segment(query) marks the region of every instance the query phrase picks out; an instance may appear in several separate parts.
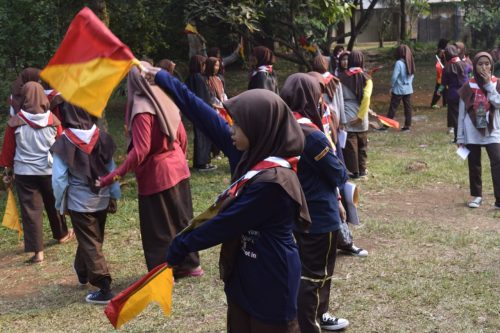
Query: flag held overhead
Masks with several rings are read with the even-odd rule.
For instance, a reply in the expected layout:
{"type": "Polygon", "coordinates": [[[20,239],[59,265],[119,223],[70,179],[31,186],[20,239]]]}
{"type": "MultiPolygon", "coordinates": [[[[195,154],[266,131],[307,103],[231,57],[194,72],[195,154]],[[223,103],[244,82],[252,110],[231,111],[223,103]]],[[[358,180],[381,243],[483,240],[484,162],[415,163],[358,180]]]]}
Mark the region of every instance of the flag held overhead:
{"type": "Polygon", "coordinates": [[[61,44],[52,58],[40,74],[41,78],[47,82],[55,89],[60,92],[64,99],[83,108],[89,113],[95,116],[100,117],[114,89],[128,72],[133,65],[139,65],[138,61],[127,46],[121,42],[89,8],[84,7],[75,17],[71,23],[61,44]]]}

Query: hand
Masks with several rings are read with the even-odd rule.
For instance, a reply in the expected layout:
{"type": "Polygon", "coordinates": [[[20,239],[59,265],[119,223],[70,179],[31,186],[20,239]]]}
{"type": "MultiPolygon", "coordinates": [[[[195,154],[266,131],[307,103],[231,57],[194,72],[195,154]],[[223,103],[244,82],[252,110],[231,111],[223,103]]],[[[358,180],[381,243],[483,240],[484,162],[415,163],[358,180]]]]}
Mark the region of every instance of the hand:
{"type": "Polygon", "coordinates": [[[117,203],[116,199],[110,199],[107,211],[111,214],[115,214],[117,211],[117,203]]]}
{"type": "Polygon", "coordinates": [[[348,125],[354,127],[360,125],[362,123],[362,119],[361,119],[357,117],[356,118],[348,122],[348,125]]]}
{"type": "Polygon", "coordinates": [[[102,187],[101,184],[101,177],[98,178],[100,179],[95,180],[95,187],[99,188],[102,187]]]}
{"type": "Polygon", "coordinates": [[[144,76],[150,85],[155,85],[155,77],[157,73],[162,69],[158,67],[152,67],[147,69],[147,72],[145,72],[144,76]]]}
{"type": "Polygon", "coordinates": [[[377,115],[377,113],[371,109],[369,109],[368,112],[370,116],[376,117],[377,115]]]}
{"type": "Polygon", "coordinates": [[[4,175],[2,181],[3,179],[3,181],[5,185],[9,185],[12,181],[12,176],[6,175],[4,175]]]}
{"type": "Polygon", "coordinates": [[[465,147],[465,145],[461,143],[458,143],[456,144],[457,148],[465,147]]]}
{"type": "Polygon", "coordinates": [[[484,80],[485,84],[486,84],[490,83],[491,79],[491,73],[487,72],[483,70],[482,70],[478,73],[483,80],[484,80]]]}
{"type": "Polygon", "coordinates": [[[345,209],[341,201],[339,201],[339,211],[340,217],[343,222],[345,222],[347,218],[347,214],[345,209]]]}

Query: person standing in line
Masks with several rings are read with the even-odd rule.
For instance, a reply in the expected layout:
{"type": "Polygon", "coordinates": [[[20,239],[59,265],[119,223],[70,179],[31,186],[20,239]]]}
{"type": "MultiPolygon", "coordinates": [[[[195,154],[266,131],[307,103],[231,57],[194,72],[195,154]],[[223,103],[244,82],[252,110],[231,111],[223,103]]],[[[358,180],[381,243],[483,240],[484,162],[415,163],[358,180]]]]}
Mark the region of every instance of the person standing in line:
{"type": "MultiPolygon", "coordinates": [[[[193,216],[191,192],[189,181],[190,174],[186,159],[187,137],[177,106],[158,86],[150,85],[137,68],[133,67],[128,75],[127,81],[128,99],[125,119],[130,140],[127,158],[117,169],[102,177],[97,181],[97,185],[102,187],[110,185],[130,171],[135,171],[138,187],[140,227],[145,260],[149,271],[161,264],[165,263],[165,256],[173,238],[188,225],[193,216]]],[[[193,251],[174,269],[174,278],[178,278],[203,275],[198,253],[193,251]]],[[[140,62],[147,69],[153,69],[148,63],[140,62]]]]}
{"type": "Polygon", "coordinates": [[[251,60],[252,70],[250,74],[250,78],[248,86],[248,90],[253,89],[266,89],[274,92],[278,94],[278,83],[276,74],[273,68],[273,65],[275,61],[275,57],[272,51],[268,48],[264,46],[258,46],[253,49],[251,60]]]}
{"type": "Polygon", "coordinates": [[[40,69],[32,67],[29,67],[22,70],[19,74],[16,79],[12,84],[11,89],[11,94],[9,98],[9,116],[11,117],[17,114],[20,110],[22,106],[22,98],[23,100],[22,91],[22,86],[28,82],[39,82],[40,78],[39,73],[40,73],[40,69]]]}
{"type": "Polygon", "coordinates": [[[468,79],[468,67],[466,63],[460,59],[456,46],[452,45],[447,45],[445,49],[445,56],[447,61],[443,73],[442,83],[439,89],[439,94],[443,93],[446,86],[447,100],[447,122],[448,128],[453,128],[454,138],[453,143],[457,142],[458,111],[460,98],[458,94],[458,91],[468,79]]]}
{"type": "Polygon", "coordinates": [[[52,184],[54,192],[56,209],[63,213],[67,211],[70,215],[75,232],[78,245],[73,266],[78,280],[81,285],[89,283],[100,289],[86,296],[86,302],[93,304],[106,304],[115,296],[111,291],[111,276],[102,250],[107,213],[115,213],[117,208],[116,201],[120,196],[120,187],[118,182],[114,182],[110,187],[96,188],[94,184],[98,177],[106,174],[115,168],[113,157],[116,147],[111,137],[103,130],[96,126],[97,118],[91,116],[82,109],[67,102],[59,105],[61,112],[61,120],[64,131],[51,148],[54,158],[52,184]]]}
{"type": "Polygon", "coordinates": [[[344,52],[345,50],[343,45],[336,45],[333,50],[330,56],[330,65],[329,69],[330,73],[334,74],[334,75],[338,76],[338,70],[340,66],[340,60],[339,58],[340,54],[344,52]]]}
{"type": "Polygon", "coordinates": [[[479,52],[473,59],[473,76],[458,92],[460,97],[458,123],[457,145],[461,147],[465,146],[470,152],[468,156],[470,191],[471,198],[468,202],[468,208],[478,208],[482,202],[482,179],[481,154],[482,146],[486,149],[490,162],[495,198],[494,209],[500,209],[500,92],[500,84],[497,78],[492,76],[493,60],[490,54],[486,52],[479,52]]]}
{"type": "Polygon", "coordinates": [[[21,90],[20,108],[16,115],[9,119],[5,133],[2,151],[0,158],[0,165],[4,167],[4,182],[10,184],[13,180],[11,173],[12,168],[15,179],[15,184],[21,210],[21,215],[24,233],[24,251],[35,253],[27,262],[32,263],[40,263],[44,261],[43,240],[43,211],[44,207],[51,225],[53,236],[60,243],[64,243],[74,238],[74,229],[68,229],[65,221],[56,209],[51,180],[52,176],[52,156],[49,150],[62,131],[60,122],[49,109],[50,104],[41,85],[36,82],[31,81],[24,84],[21,90]]]}
{"type": "MultiPolygon", "coordinates": [[[[339,77],[343,87],[344,106],[346,117],[346,130],[348,134],[346,145],[343,151],[344,160],[347,168],[350,173],[349,177],[354,179],[367,176],[368,125],[368,113],[373,87],[373,83],[371,77],[365,73],[363,68],[364,58],[362,51],[353,51],[348,56],[348,69],[342,72],[339,77]]],[[[342,62],[343,56],[340,57],[342,62]]]]}
{"type": "Polygon", "coordinates": [[[438,43],[437,50],[435,56],[436,60],[435,64],[436,76],[436,83],[431,103],[431,108],[438,109],[439,107],[437,104],[440,98],[442,97],[442,103],[443,107],[447,107],[446,98],[446,91],[441,94],[438,93],[438,90],[441,85],[442,78],[444,67],[446,63],[445,53],[444,49],[448,43],[448,39],[440,39],[438,43]]]}
{"type": "MultiPolygon", "coordinates": [[[[396,54],[397,60],[394,67],[393,74],[391,78],[391,99],[387,118],[394,119],[398,107],[402,99],[404,107],[405,123],[401,131],[410,131],[412,120],[412,110],[411,97],[413,93],[413,85],[412,87],[415,71],[415,67],[413,55],[409,47],[402,43],[397,49],[396,54]]],[[[383,126],[380,130],[387,130],[387,126],[383,126]]]]}

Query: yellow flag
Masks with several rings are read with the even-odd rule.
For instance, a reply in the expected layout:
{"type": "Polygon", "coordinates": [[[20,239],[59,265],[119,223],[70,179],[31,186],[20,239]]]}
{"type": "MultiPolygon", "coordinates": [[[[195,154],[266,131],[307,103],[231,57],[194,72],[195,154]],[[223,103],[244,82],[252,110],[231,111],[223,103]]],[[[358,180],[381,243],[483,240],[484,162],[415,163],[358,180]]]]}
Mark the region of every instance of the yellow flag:
{"type": "Polygon", "coordinates": [[[184,29],[184,32],[187,33],[198,34],[197,28],[194,26],[188,23],[184,29]]]}
{"type": "Polygon", "coordinates": [[[7,198],[4,216],[3,215],[2,225],[13,230],[17,230],[20,238],[22,233],[23,233],[15,200],[11,187],[7,188],[7,198]]]}

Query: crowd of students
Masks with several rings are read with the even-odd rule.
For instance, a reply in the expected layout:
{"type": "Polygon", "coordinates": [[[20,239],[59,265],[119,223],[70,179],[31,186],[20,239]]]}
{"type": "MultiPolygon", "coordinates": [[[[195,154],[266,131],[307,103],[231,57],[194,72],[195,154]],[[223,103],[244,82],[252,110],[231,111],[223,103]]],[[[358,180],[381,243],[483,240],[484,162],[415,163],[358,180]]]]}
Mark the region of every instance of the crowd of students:
{"type": "MultiPolygon", "coordinates": [[[[111,289],[111,278],[102,249],[107,213],[116,213],[120,189],[118,181],[129,172],[134,172],[137,180],[140,227],[145,260],[148,271],[165,262],[173,267],[175,279],[204,275],[197,252],[221,243],[220,268],[228,301],[228,332],[317,332],[343,329],[349,325],[349,320],[332,316],[329,311],[330,288],[338,249],[363,258],[369,253],[343,238],[347,217],[344,188],[348,179],[366,178],[370,104],[374,81],[365,70],[363,52],[348,52],[338,45],[329,57],[317,54],[312,63],[313,72],[290,74],[279,92],[273,51],[263,46],[253,48],[248,90],[230,99],[225,93],[224,64],[218,49],[211,50],[209,57],[193,53],[189,63],[189,75],[183,84],[173,75],[176,64],[165,58],[155,67],[143,60],[142,69],[134,68],[128,73],[125,124],[128,137],[127,156],[119,167],[113,162],[116,145],[97,120],[53,91],[42,86],[36,69],[25,69],[13,85],[10,115],[5,134],[0,163],[5,168],[3,181],[7,184],[15,183],[21,209],[25,251],[34,253],[30,263],[43,262],[42,215],[45,206],[55,240],[64,243],[76,236],[78,244],[73,267],[80,284],[90,283],[99,289],[85,297],[88,303],[106,304],[114,295],[111,289]],[[180,114],[193,124],[194,136],[193,168],[200,171],[213,170],[213,152],[222,152],[229,162],[233,184],[217,198],[211,215],[186,229],[193,218],[189,168],[187,164],[187,136],[180,114]],[[74,229],[68,229],[64,215],[69,215],[74,229]]],[[[490,158],[497,209],[500,205],[500,86],[493,74],[493,58],[487,52],[478,53],[471,62],[465,59],[463,44],[457,43],[437,52],[440,74],[432,105],[444,91],[457,144],[470,149],[469,168],[472,198],[468,207],[479,207],[482,201],[481,170],[481,147],[485,147],[490,158]]],[[[393,118],[401,99],[405,109],[404,131],[410,130],[412,113],[411,98],[415,67],[411,48],[399,45],[391,83],[391,101],[387,117],[393,118]]]]}

